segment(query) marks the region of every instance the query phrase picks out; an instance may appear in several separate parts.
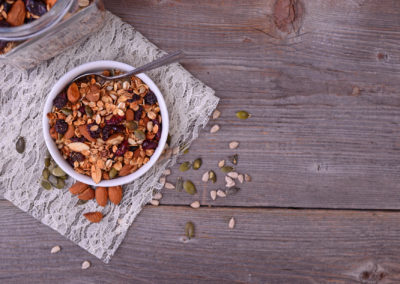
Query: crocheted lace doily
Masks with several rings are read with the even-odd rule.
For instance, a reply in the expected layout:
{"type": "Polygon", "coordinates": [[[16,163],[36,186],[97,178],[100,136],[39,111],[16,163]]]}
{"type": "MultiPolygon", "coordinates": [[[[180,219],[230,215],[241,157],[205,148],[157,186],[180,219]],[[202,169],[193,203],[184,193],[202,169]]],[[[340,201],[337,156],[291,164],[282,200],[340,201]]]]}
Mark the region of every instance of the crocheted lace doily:
{"type": "MultiPolygon", "coordinates": [[[[177,155],[165,156],[146,174],[131,184],[124,186],[124,196],[120,206],[108,205],[104,208],[98,206],[95,201],[89,201],[84,205],[76,206],[77,198],[69,193],[68,188],[73,182],[70,177],[64,190],[54,189],[50,191],[43,190],[40,185],[40,179],[46,153],[46,149],[42,133],[41,118],[44,101],[54,83],[69,70],[82,63],[99,60],[114,60],[124,62],[134,66],[139,66],[165,54],[130,25],[108,12],[104,27],[97,33],[53,59],[26,72],[7,65],[0,66],[0,128],[2,135],[0,142],[0,192],[7,199],[23,210],[60,233],[105,262],[108,262],[124,238],[128,229],[143,206],[150,201],[154,189],[162,189],[158,181],[164,170],[176,162],[177,155]],[[101,223],[89,223],[81,214],[92,211],[102,211],[105,216],[101,223]],[[26,151],[22,154],[18,154],[15,149],[15,142],[20,135],[26,139],[26,151]]],[[[188,145],[197,138],[199,130],[207,124],[210,115],[220,100],[214,95],[214,91],[195,78],[177,63],[147,73],[157,85],[165,97],[170,117],[171,148],[188,145]]]]}

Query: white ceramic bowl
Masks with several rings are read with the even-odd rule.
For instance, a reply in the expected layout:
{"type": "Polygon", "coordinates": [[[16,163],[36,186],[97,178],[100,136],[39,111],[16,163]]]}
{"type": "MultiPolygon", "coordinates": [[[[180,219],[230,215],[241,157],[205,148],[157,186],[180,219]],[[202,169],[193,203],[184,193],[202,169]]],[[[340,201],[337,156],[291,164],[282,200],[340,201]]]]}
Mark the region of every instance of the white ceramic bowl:
{"type": "Polygon", "coordinates": [[[46,145],[51,155],[57,164],[70,176],[76,180],[90,185],[107,187],[121,185],[132,182],[147,172],[156,162],[160,156],[166,142],[169,128],[169,121],[167,108],[163,97],[160,91],[153,81],[149,77],[142,73],[137,75],[145,84],[147,84],[157,97],[162,118],[162,132],[158,146],[149,161],[136,171],[129,175],[108,180],[102,180],[99,184],[95,184],[91,177],[77,173],[62,156],[49,133],[49,124],[47,116],[47,113],[51,112],[54,98],[77,76],[86,72],[93,71],[100,71],[114,69],[125,71],[130,71],[134,69],[132,66],[122,63],[114,61],[97,61],[81,65],[71,70],[59,79],[52,89],[46,100],[43,111],[42,123],[43,125],[43,133],[46,145]]]}

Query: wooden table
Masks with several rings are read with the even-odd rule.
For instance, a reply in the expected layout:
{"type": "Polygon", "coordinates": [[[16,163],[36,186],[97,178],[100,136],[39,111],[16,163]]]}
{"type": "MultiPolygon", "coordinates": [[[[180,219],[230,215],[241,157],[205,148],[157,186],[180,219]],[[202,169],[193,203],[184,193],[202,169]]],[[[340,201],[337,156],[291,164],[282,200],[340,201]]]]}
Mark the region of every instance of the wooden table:
{"type": "MultiPolygon", "coordinates": [[[[237,195],[212,201],[208,191],[223,186],[221,174],[217,185],[200,183],[201,173],[191,171],[186,175],[196,182],[199,192],[195,197],[167,189],[159,207],[147,206],[137,219],[110,264],[105,264],[16,208],[5,200],[0,200],[0,283],[125,283],[129,282],[176,283],[216,282],[271,283],[378,283],[400,282],[400,93],[400,0],[294,0],[290,10],[275,4],[275,0],[229,1],[201,0],[158,0],[141,1],[107,0],[106,7],[133,25],[153,42],[166,51],[184,49],[189,56],[182,64],[197,77],[216,90],[220,103],[221,118],[206,127],[182,161],[203,157],[203,170],[217,168],[217,162],[233,152],[226,147],[231,140],[240,141],[238,171],[252,174],[253,182],[243,184],[237,195]],[[183,227],[188,220],[196,225],[196,238],[186,243],[182,243],[183,227]],[[241,109],[249,111],[253,117],[243,122],[235,118],[235,112],[241,109]],[[84,272],[80,268],[82,260],[90,260],[93,266],[84,272]],[[209,128],[215,122],[222,128],[217,134],[209,134],[209,128]],[[50,256],[50,247],[60,245],[63,252],[50,256]],[[187,205],[198,199],[203,206],[199,209],[192,209],[187,205]],[[236,220],[236,227],[229,230],[227,221],[233,216],[236,220]]],[[[173,183],[180,174],[176,165],[170,178],[173,183]]]]}

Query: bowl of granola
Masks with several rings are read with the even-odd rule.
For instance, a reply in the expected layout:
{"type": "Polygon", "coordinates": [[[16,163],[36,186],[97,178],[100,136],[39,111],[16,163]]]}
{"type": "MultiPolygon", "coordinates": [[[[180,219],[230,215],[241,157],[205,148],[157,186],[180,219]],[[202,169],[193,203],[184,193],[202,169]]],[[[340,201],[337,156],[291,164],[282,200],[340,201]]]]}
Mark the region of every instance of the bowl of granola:
{"type": "Polygon", "coordinates": [[[42,119],[44,140],[51,155],[62,170],[75,179],[88,185],[107,187],[121,185],[131,182],[146,173],[156,162],[163,150],[167,140],[169,123],[167,107],[160,91],[153,81],[143,73],[118,80],[108,81],[96,76],[89,76],[72,82],[78,75],[93,71],[100,71],[117,74],[134,70],[132,66],[123,63],[112,61],[97,61],[81,65],[73,69],[60,78],[54,86],[46,99],[42,119]]]}

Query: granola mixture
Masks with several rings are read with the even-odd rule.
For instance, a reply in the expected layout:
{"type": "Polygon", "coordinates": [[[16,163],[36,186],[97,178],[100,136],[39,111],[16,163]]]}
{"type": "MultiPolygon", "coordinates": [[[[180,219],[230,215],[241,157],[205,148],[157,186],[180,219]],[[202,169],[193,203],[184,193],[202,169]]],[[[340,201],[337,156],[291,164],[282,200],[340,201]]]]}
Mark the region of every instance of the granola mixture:
{"type": "MultiPolygon", "coordinates": [[[[90,176],[95,183],[99,183],[102,179],[106,180],[127,175],[132,173],[148,162],[158,145],[162,128],[162,120],[157,99],[154,93],[138,77],[134,76],[124,81],[107,81],[94,76],[89,76],[71,84],[54,99],[52,111],[47,114],[50,126],[50,134],[64,157],[76,172],[90,176]]],[[[104,74],[110,74],[110,71],[105,71],[104,74]]]]}

